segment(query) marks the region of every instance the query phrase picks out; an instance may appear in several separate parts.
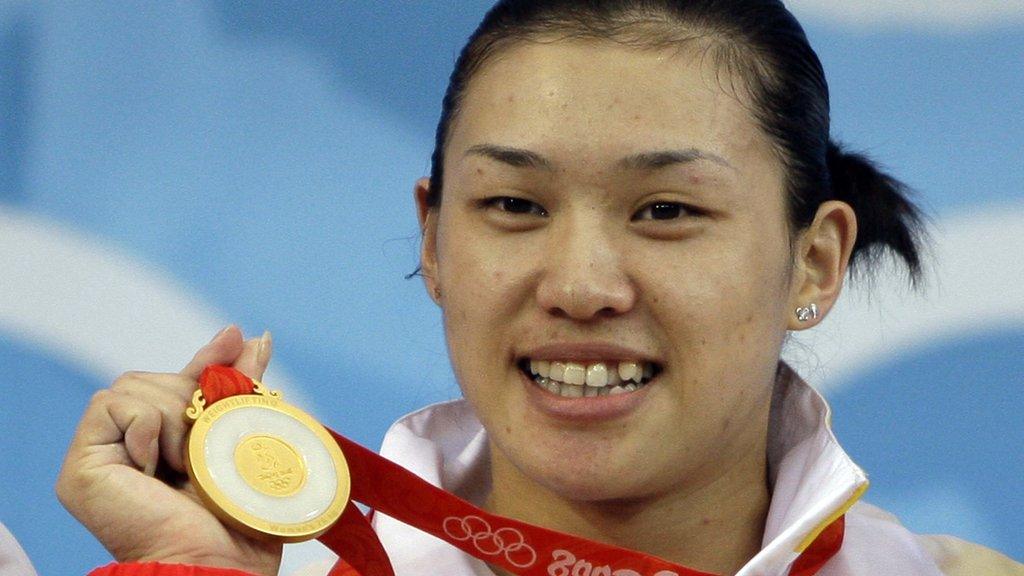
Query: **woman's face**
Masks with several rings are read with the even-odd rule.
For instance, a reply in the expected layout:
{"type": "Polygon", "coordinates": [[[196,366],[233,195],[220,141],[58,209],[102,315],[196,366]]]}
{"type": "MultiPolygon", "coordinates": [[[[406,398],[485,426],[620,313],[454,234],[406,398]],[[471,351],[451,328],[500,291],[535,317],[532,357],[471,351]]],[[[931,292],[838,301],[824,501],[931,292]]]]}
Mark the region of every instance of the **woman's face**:
{"type": "Polygon", "coordinates": [[[762,459],[771,385],[792,304],[790,248],[785,217],[782,168],[747,108],[728,89],[739,84],[701,58],[702,51],[641,51],[601,40],[519,44],[505,50],[479,70],[468,88],[447,149],[441,208],[427,210],[422,185],[418,195],[425,224],[424,273],[439,290],[449,350],[458,381],[491,436],[493,464],[567,497],[580,500],[639,498],[709,481],[748,461],[762,459]],[[652,366],[636,391],[615,383],[614,372],[632,373],[631,362],[652,366]],[[550,378],[542,381],[532,375],[531,362],[550,378]],[[595,386],[578,386],[581,376],[595,386]]]}

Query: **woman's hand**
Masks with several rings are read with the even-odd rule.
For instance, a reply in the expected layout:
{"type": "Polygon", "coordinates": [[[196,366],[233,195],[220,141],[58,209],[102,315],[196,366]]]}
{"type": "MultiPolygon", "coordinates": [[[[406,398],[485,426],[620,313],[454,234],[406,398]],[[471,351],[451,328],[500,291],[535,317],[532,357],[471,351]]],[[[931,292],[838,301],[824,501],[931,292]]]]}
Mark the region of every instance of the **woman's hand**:
{"type": "Polygon", "coordinates": [[[190,363],[178,374],[127,372],[116,380],[111,387],[95,394],[78,427],[57,482],[57,495],[64,506],[121,562],[153,561],[236,568],[258,574],[277,575],[282,545],[253,540],[226,527],[204,507],[184,473],[183,451],[187,428],[182,414],[190,401],[202,369],[209,364],[229,364],[254,379],[261,379],[271,356],[270,336],[244,341],[239,329],[231,325],[198,351],[190,363]]]}

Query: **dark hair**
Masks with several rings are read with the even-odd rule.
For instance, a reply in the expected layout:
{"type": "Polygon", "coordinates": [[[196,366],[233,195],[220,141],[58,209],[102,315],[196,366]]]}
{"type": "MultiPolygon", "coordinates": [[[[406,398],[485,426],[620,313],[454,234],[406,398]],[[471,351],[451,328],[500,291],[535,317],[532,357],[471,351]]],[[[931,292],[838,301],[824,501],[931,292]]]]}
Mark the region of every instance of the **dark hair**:
{"type": "Polygon", "coordinates": [[[829,93],[821,62],[811,47],[801,26],[780,0],[501,0],[488,12],[463,49],[457,61],[444,98],[432,158],[430,206],[438,206],[443,189],[445,148],[467,87],[477,70],[504,47],[519,42],[571,38],[606,39],[642,48],[656,48],[689,42],[701,43],[719,71],[740,78],[756,119],[769,137],[786,169],[787,202],[792,230],[803,229],[812,222],[820,203],[832,199],[844,201],[855,210],[859,229],[851,260],[851,271],[866,260],[873,261],[887,249],[904,262],[915,284],[921,275],[922,216],[902,183],[881,171],[862,155],[848,153],[830,139],[829,93]]]}

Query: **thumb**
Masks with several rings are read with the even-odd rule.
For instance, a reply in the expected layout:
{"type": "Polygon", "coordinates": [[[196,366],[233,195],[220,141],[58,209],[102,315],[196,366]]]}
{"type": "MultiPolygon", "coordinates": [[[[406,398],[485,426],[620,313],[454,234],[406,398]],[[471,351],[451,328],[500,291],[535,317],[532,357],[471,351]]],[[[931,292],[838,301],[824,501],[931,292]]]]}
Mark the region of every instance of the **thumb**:
{"type": "Polygon", "coordinates": [[[207,344],[198,350],[194,357],[182,370],[179,374],[195,382],[204,368],[211,364],[226,364],[235,362],[243,350],[243,337],[238,327],[232,324],[221,331],[207,344]]]}
{"type": "Polygon", "coordinates": [[[247,376],[255,380],[261,380],[268,366],[272,352],[272,337],[269,331],[265,331],[259,339],[254,338],[244,342],[241,354],[235,360],[232,366],[247,376]]]}

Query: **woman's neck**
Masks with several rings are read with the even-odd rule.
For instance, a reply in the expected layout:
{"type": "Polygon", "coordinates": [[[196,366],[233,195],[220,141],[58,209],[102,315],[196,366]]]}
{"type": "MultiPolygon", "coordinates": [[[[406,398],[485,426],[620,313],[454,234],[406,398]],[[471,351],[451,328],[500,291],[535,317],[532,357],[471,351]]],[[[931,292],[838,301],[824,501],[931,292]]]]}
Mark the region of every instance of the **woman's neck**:
{"type": "MultiPolygon", "coordinates": [[[[513,465],[499,456],[492,459],[493,490],[484,506],[492,512],[556,530],[650,554],[694,569],[725,575],[734,574],[760,550],[770,498],[766,480],[765,446],[763,437],[759,446],[749,448],[748,457],[738,458],[733,465],[718,469],[710,479],[688,486],[685,481],[670,492],[629,500],[582,502],[563,497],[526,477],[513,465]]],[[[508,574],[495,567],[497,574],[508,574]]]]}

